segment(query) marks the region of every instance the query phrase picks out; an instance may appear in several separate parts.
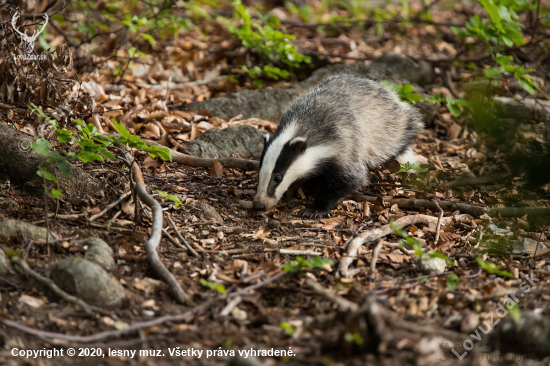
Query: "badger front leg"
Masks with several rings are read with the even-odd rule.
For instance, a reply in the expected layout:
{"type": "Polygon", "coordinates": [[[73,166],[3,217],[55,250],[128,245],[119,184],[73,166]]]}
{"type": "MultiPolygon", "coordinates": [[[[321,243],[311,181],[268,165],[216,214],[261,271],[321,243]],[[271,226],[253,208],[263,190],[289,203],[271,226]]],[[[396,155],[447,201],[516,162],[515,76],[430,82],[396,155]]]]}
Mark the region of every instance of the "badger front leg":
{"type": "Polygon", "coordinates": [[[315,199],[312,205],[304,210],[300,211],[299,215],[303,217],[314,218],[325,217],[329,214],[331,210],[335,208],[339,200],[350,194],[361,185],[352,178],[348,176],[338,169],[330,169],[329,172],[317,178],[311,179],[307,185],[313,189],[315,195],[315,199]]]}

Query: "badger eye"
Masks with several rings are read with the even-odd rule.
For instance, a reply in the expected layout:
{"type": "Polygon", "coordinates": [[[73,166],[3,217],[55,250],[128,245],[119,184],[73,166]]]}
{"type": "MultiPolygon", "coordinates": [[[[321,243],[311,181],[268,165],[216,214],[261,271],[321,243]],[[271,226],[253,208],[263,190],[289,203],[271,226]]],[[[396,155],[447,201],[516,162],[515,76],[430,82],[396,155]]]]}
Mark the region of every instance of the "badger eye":
{"type": "Polygon", "coordinates": [[[275,183],[279,183],[283,180],[282,179],[281,175],[277,175],[279,174],[275,175],[273,178],[273,180],[275,183]]]}

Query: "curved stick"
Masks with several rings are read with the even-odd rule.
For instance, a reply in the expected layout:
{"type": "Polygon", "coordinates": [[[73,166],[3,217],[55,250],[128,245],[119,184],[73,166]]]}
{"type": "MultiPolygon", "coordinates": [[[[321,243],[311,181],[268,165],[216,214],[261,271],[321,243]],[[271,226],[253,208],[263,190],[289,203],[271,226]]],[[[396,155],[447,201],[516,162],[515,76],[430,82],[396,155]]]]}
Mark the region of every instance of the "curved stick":
{"type": "Polygon", "coordinates": [[[163,222],[163,213],[162,208],[158,202],[151,196],[147,192],[143,177],[140,169],[129,152],[125,151],[124,154],[125,158],[131,165],[131,170],[135,188],[134,192],[141,201],[151,209],[153,217],[153,221],[151,229],[151,235],[146,244],[147,257],[149,264],[156,274],[169,285],[177,301],[183,304],[192,304],[191,300],[181,287],[175,278],[164,265],[161,261],[158,255],[157,248],[160,242],[162,236],[163,222]]]}
{"type": "MultiPolygon", "coordinates": [[[[346,256],[340,261],[337,274],[344,278],[348,277],[348,268],[355,258],[358,250],[363,244],[372,242],[394,232],[389,223],[381,227],[366,231],[356,236],[349,244],[346,251],[346,256]]],[[[418,214],[420,215],[412,215],[403,217],[395,221],[395,224],[404,227],[408,225],[423,223],[432,223],[437,224],[438,218],[426,215],[418,214]]],[[[454,219],[459,220],[472,217],[470,215],[462,214],[443,218],[441,221],[442,224],[446,224],[450,222],[454,219]]]]}

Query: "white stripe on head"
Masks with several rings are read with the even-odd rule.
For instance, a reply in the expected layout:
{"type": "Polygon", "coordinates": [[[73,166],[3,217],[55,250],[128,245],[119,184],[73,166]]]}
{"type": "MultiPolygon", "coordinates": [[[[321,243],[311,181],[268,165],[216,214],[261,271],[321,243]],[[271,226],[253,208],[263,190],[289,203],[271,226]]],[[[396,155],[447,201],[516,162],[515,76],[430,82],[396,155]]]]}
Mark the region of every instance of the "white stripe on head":
{"type": "Polygon", "coordinates": [[[267,199],[267,190],[275,165],[284,145],[295,137],[297,127],[295,122],[293,121],[283,129],[283,131],[276,137],[274,139],[265,152],[264,159],[259,174],[259,179],[256,197],[255,200],[267,199]]]}
{"type": "Polygon", "coordinates": [[[333,157],[337,154],[337,150],[335,146],[327,145],[320,145],[318,146],[308,147],[305,152],[294,161],[287,170],[281,182],[276,189],[275,196],[277,201],[280,199],[290,186],[293,183],[299,179],[304,177],[313,171],[322,162],[333,157]]]}

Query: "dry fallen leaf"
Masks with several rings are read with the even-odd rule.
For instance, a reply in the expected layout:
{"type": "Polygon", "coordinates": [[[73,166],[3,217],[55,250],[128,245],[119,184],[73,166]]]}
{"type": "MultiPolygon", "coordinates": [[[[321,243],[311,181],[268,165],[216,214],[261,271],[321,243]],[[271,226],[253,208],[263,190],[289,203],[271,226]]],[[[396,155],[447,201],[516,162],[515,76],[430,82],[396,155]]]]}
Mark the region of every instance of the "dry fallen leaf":
{"type": "Polygon", "coordinates": [[[38,308],[44,305],[44,301],[41,299],[26,295],[22,295],[19,299],[19,302],[23,303],[33,308],[38,308]]]}
{"type": "Polygon", "coordinates": [[[224,176],[224,172],[223,165],[217,161],[215,161],[212,163],[212,167],[216,177],[218,178],[222,178],[224,176]]]}
{"type": "Polygon", "coordinates": [[[333,229],[342,224],[345,218],[344,216],[338,216],[340,217],[335,217],[326,219],[322,219],[321,221],[324,225],[321,227],[324,229],[330,230],[333,229]]]}
{"type": "Polygon", "coordinates": [[[260,228],[253,234],[252,238],[255,240],[269,238],[271,235],[271,230],[262,226],[260,226],[260,228]]]}

